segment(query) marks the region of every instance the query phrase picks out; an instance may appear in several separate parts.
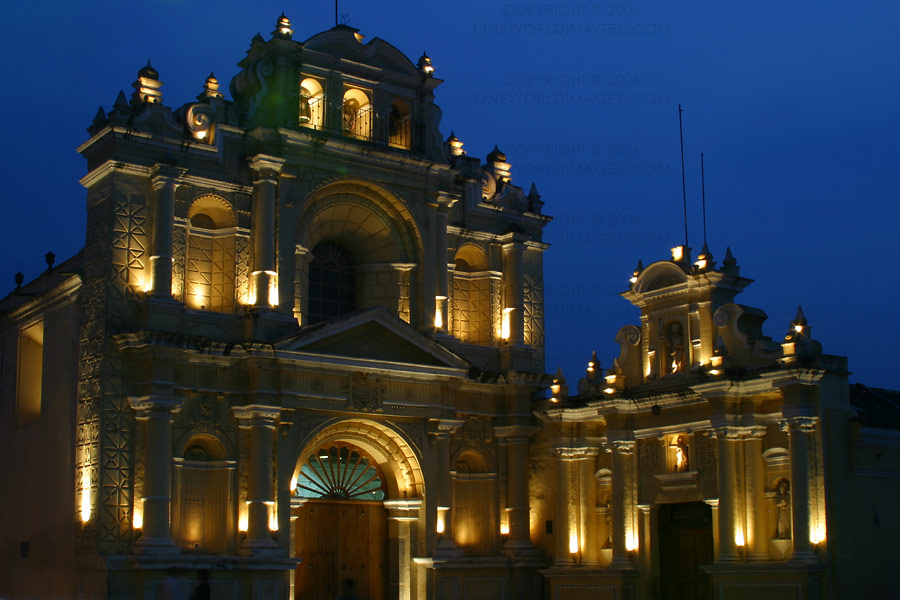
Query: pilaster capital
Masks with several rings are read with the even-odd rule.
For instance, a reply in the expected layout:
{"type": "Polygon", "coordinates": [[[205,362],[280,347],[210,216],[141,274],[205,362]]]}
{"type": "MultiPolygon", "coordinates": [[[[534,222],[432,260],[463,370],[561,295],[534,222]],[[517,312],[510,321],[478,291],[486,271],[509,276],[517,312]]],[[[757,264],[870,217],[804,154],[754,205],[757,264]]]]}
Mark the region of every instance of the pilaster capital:
{"type": "Polygon", "coordinates": [[[252,157],[248,158],[248,166],[254,174],[254,181],[277,181],[277,178],[280,173],[285,160],[281,158],[269,155],[259,154],[252,157]]]}
{"type": "Polygon", "coordinates": [[[635,447],[635,441],[632,439],[615,439],[613,440],[607,440],[606,447],[607,451],[619,454],[633,454],[635,447]]]}
{"type": "Polygon", "coordinates": [[[793,416],[786,419],[789,430],[791,434],[798,433],[812,433],[815,431],[819,418],[814,416],[793,416]]]}
{"type": "Polygon", "coordinates": [[[171,416],[179,412],[183,406],[183,400],[179,398],[167,396],[141,396],[137,397],[129,397],[128,402],[132,409],[136,411],[138,420],[144,420],[150,418],[151,414],[159,416],[171,416]]]}
{"type": "Polygon", "coordinates": [[[388,513],[387,519],[397,521],[417,521],[419,518],[419,510],[423,502],[421,499],[415,498],[407,499],[385,500],[383,504],[388,513]]]}
{"type": "Polygon", "coordinates": [[[464,424],[464,421],[460,419],[431,419],[429,422],[429,433],[439,439],[447,439],[460,427],[464,424]]]}
{"type": "Polygon", "coordinates": [[[504,255],[524,252],[526,246],[527,236],[520,233],[510,233],[501,237],[501,247],[504,255]]]}
{"type": "Polygon", "coordinates": [[[633,452],[635,447],[634,431],[626,430],[608,430],[606,437],[606,442],[605,446],[607,451],[624,454],[629,454],[633,452]]]}
{"type": "Polygon", "coordinates": [[[240,428],[264,427],[274,429],[281,413],[281,408],[261,405],[246,405],[244,406],[237,406],[232,408],[235,416],[238,419],[240,428]]]}
{"type": "Polygon", "coordinates": [[[444,213],[458,202],[460,196],[444,191],[438,191],[436,195],[434,203],[437,208],[438,213],[444,213]]]}
{"type": "Polygon", "coordinates": [[[173,165],[164,163],[156,163],[150,169],[150,178],[153,189],[157,191],[166,187],[174,188],[177,187],[179,178],[183,176],[187,171],[187,169],[173,165]]]}
{"type": "Polygon", "coordinates": [[[596,456],[599,452],[599,448],[587,447],[576,447],[558,446],[553,448],[553,452],[558,459],[565,461],[571,461],[591,458],[596,456]]]}
{"type": "Polygon", "coordinates": [[[738,440],[744,437],[746,428],[738,426],[728,425],[715,425],[710,430],[710,436],[717,440],[738,440]]]}
{"type": "Polygon", "coordinates": [[[498,438],[501,445],[516,444],[527,444],[533,434],[540,430],[539,427],[527,425],[510,425],[506,426],[500,426],[494,427],[494,435],[498,438]]]}

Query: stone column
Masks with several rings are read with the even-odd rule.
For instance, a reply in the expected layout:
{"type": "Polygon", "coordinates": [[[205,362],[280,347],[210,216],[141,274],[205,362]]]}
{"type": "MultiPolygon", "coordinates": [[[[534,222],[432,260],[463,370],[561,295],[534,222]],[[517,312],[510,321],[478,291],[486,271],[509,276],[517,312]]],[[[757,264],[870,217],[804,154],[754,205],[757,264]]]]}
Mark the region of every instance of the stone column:
{"type": "Polygon", "coordinates": [[[178,184],[178,179],[186,170],[169,165],[157,164],[151,168],[151,181],[155,194],[155,201],[153,215],[153,234],[151,242],[152,247],[150,257],[148,291],[153,297],[171,298],[172,283],[175,192],[178,184]]]}
{"type": "Polygon", "coordinates": [[[793,549],[792,559],[796,561],[815,561],[815,555],[812,548],[810,525],[810,436],[815,430],[818,419],[813,416],[793,416],[788,419],[790,430],[790,452],[792,533],[793,549]]]}
{"type": "Polygon", "coordinates": [[[582,448],[582,452],[577,461],[579,485],[580,490],[579,501],[579,514],[580,520],[579,535],[582,551],[581,562],[582,566],[601,566],[601,550],[602,540],[598,534],[597,519],[597,483],[594,475],[598,448],[582,448]]]}
{"type": "Polygon", "coordinates": [[[422,499],[401,499],[399,500],[385,500],[384,505],[388,513],[389,537],[389,548],[388,597],[400,600],[410,600],[414,594],[412,588],[412,549],[411,526],[419,519],[419,509],[422,503],[422,499]]]}
{"type": "Polygon", "coordinates": [[[573,466],[573,461],[577,448],[559,447],[555,449],[557,469],[556,522],[554,526],[555,544],[555,555],[554,566],[575,566],[579,551],[572,552],[570,545],[572,536],[577,534],[577,520],[573,514],[577,511],[577,489],[575,483],[575,474],[573,466]]]}
{"type": "Polygon", "coordinates": [[[747,524],[749,559],[762,561],[769,560],[769,539],[771,535],[767,526],[767,508],[765,495],[766,485],[764,460],[762,456],[762,439],[765,435],[766,429],[763,425],[751,428],[744,440],[744,454],[746,478],[745,503],[747,508],[745,517],[747,524]]]}
{"type": "Polygon", "coordinates": [[[254,306],[258,308],[269,308],[269,288],[276,275],[276,199],[278,178],[284,159],[260,154],[250,159],[249,164],[254,176],[253,200],[251,222],[251,243],[253,263],[250,286],[256,295],[254,306]]]}
{"type": "Polygon", "coordinates": [[[440,320],[440,326],[435,328],[445,332],[449,330],[448,320],[449,316],[448,306],[449,290],[449,281],[447,247],[447,229],[448,211],[455,203],[457,199],[444,192],[438,192],[436,204],[436,217],[435,221],[436,235],[435,261],[436,267],[435,298],[435,326],[440,320]]]}
{"type": "Polygon", "coordinates": [[[630,519],[631,507],[626,505],[626,485],[630,479],[631,462],[635,443],[633,439],[623,439],[610,442],[612,453],[612,513],[613,534],[612,538],[613,558],[611,566],[620,567],[631,567],[632,563],[626,545],[627,523],[630,519]]]}
{"type": "Polygon", "coordinates": [[[294,292],[294,305],[293,314],[299,325],[304,326],[309,324],[308,321],[309,308],[308,304],[309,276],[309,266],[313,258],[312,252],[308,249],[298,246],[295,251],[294,292]]]}
{"type": "Polygon", "coordinates": [[[716,562],[732,562],[738,560],[739,556],[735,539],[737,512],[736,506],[737,478],[736,448],[738,433],[735,428],[722,426],[715,429],[718,454],[718,488],[719,494],[718,513],[719,551],[716,562]]]}
{"type": "Polygon", "coordinates": [[[452,508],[452,487],[450,457],[450,436],[463,424],[463,420],[449,419],[431,420],[433,429],[432,433],[436,441],[437,485],[437,501],[436,505],[438,522],[443,524],[443,532],[438,532],[438,540],[435,555],[455,556],[460,554],[453,537],[452,508]]]}
{"type": "Polygon", "coordinates": [[[240,546],[254,551],[265,549],[278,548],[278,544],[272,537],[269,527],[269,513],[274,502],[273,467],[274,430],[281,411],[281,408],[255,405],[232,407],[241,429],[249,429],[249,477],[247,498],[248,522],[247,537],[240,546]]]}
{"type": "Polygon", "coordinates": [[[174,414],[180,411],[184,401],[178,398],[159,396],[129,397],[130,406],[137,412],[137,420],[146,423],[144,460],[143,511],[142,535],[135,544],[146,554],[177,554],[178,552],[171,537],[170,522],[172,442],[172,422],[174,414]]]}
{"type": "Polygon", "coordinates": [[[719,528],[718,513],[719,499],[708,499],[703,501],[711,508],[712,528],[714,547],[713,551],[715,558],[719,556],[720,541],[719,528]]]}
{"type": "Polygon", "coordinates": [[[639,557],[639,566],[647,573],[652,572],[651,567],[651,551],[653,546],[651,522],[651,517],[652,505],[646,504],[637,505],[640,515],[640,534],[639,557]]]}
{"type": "Polygon", "coordinates": [[[502,248],[503,252],[504,302],[503,310],[508,311],[509,327],[509,337],[507,342],[511,344],[524,344],[524,289],[523,266],[523,254],[525,246],[521,240],[513,238],[513,241],[503,244],[502,248]]]}
{"type": "Polygon", "coordinates": [[[519,555],[523,552],[536,551],[530,539],[530,515],[528,482],[529,452],[529,439],[537,428],[526,426],[504,426],[495,428],[495,432],[501,443],[507,447],[508,464],[507,473],[507,514],[509,530],[508,538],[503,545],[503,552],[519,555]]]}

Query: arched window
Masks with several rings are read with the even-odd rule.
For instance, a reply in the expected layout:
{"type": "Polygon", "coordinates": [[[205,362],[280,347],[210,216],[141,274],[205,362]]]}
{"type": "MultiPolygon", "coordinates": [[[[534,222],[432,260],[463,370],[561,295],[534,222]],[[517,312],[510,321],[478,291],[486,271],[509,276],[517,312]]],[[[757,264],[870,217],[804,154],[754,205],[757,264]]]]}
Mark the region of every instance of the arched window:
{"type": "Polygon", "coordinates": [[[394,147],[407,149],[411,148],[411,125],[409,104],[401,100],[394,100],[390,106],[389,119],[389,145],[394,147]]]}
{"type": "Polygon", "coordinates": [[[300,92],[299,121],[301,125],[316,129],[322,129],[324,122],[324,91],[320,82],[313,78],[304,78],[300,84],[300,92]]]}
{"type": "Polygon", "coordinates": [[[372,131],[372,108],[368,94],[362,90],[355,88],[346,89],[343,100],[342,111],[342,132],[346,135],[360,139],[367,140],[371,139],[372,131]]]}
{"type": "Polygon", "coordinates": [[[236,224],[234,212],[224,199],[214,196],[204,196],[194,201],[189,210],[186,260],[184,300],[189,307],[220,312],[232,312],[234,305],[235,249],[234,228],[236,224]]]}
{"type": "Polygon", "coordinates": [[[309,302],[308,306],[309,316],[308,323],[312,324],[324,321],[354,311],[356,307],[356,279],[353,259],[345,247],[331,240],[321,242],[313,248],[313,257],[309,269],[309,302]]]}
{"type": "Polygon", "coordinates": [[[385,488],[381,474],[376,462],[360,449],[347,443],[317,450],[315,454],[310,455],[301,467],[294,494],[304,498],[318,498],[342,500],[383,500],[385,496],[385,488]]]}

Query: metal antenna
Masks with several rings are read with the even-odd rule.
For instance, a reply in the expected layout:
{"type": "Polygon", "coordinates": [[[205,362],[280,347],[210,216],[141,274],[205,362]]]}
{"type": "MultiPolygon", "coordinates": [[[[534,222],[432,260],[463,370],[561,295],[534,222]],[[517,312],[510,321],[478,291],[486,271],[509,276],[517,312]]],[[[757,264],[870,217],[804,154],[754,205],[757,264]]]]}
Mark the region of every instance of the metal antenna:
{"type": "Polygon", "coordinates": [[[704,154],[701,152],[700,156],[701,160],[701,174],[702,196],[703,229],[704,245],[705,247],[707,244],[706,214],[705,191],[705,185],[704,162],[704,154]]]}
{"type": "Polygon", "coordinates": [[[688,226],[687,221],[686,198],[685,170],[684,161],[683,137],[682,114],[683,110],[680,104],[678,105],[679,117],[679,126],[681,150],[682,189],[683,193],[683,205],[685,242],[684,243],[685,247],[688,247],[688,226]]]}

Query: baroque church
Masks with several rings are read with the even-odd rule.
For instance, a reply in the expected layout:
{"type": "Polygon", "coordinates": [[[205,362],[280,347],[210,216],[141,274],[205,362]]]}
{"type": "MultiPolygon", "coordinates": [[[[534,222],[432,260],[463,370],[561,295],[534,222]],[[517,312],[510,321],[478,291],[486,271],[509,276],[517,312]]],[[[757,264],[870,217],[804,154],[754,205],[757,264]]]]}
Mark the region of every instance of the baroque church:
{"type": "Polygon", "coordinates": [[[527,192],[512,183],[512,165],[497,147],[482,160],[467,154],[460,139],[440,133],[434,68],[425,54],[415,64],[389,43],[341,25],[300,42],[284,14],[269,38],[254,37],[226,96],[210,74],[196,100],[175,108],[165,103],[161,76],[149,63],[138,72],[130,98],[121,92],[108,113],[100,108],[79,151],[87,161],[87,234],[82,252],[25,283],[0,302],[0,475],[0,598],[185,599],[207,577],[213,598],[329,600],[346,593],[363,600],[596,599],[830,599],[895,593],[886,551],[900,532],[894,501],[900,491],[900,393],[848,384],[847,359],[823,353],[801,309],[777,340],[763,334],[764,311],[734,302],[749,283],[729,250],[719,266],[708,249],[673,248],[671,257],[637,269],[622,296],[641,310],[640,323],[621,328],[618,358],[606,369],[587,356],[584,376],[570,387],[563,373],[545,374],[542,228],[551,220],[533,183],[527,192]]]}

